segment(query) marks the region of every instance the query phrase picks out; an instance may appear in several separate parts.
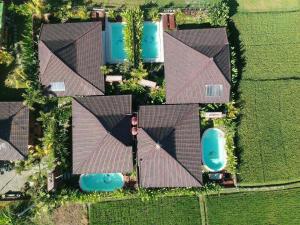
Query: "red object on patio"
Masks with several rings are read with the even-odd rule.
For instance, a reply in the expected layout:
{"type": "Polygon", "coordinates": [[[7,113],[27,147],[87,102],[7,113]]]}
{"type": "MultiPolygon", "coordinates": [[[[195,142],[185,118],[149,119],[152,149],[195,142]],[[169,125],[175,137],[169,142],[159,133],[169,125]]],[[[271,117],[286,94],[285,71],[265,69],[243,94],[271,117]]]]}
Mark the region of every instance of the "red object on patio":
{"type": "Polygon", "coordinates": [[[166,31],[164,30],[168,30],[169,23],[168,19],[168,15],[167,14],[163,14],[162,17],[163,30],[166,31]]]}
{"type": "Polygon", "coordinates": [[[135,136],[138,134],[138,130],[137,127],[132,127],[131,130],[132,135],[135,136]]]}
{"type": "Polygon", "coordinates": [[[138,124],[138,120],[136,116],[134,116],[131,118],[131,122],[132,126],[136,126],[138,124]]]}
{"type": "Polygon", "coordinates": [[[169,17],[169,28],[170,30],[174,30],[176,28],[175,15],[174,14],[170,14],[169,17]]]}

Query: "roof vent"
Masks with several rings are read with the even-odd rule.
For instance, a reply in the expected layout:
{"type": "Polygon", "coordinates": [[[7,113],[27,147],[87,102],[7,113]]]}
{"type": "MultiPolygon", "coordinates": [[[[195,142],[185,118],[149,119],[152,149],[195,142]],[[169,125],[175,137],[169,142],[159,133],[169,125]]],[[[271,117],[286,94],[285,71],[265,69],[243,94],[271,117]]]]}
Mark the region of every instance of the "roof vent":
{"type": "Polygon", "coordinates": [[[156,149],[160,149],[161,147],[161,146],[158,141],[155,146],[156,149]]]}

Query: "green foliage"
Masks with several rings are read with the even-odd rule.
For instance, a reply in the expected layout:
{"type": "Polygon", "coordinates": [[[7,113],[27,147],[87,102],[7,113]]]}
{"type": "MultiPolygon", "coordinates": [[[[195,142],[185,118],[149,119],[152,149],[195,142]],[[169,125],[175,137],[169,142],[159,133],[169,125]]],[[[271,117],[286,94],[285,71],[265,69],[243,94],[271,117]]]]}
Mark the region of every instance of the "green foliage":
{"type": "Polygon", "coordinates": [[[142,45],[143,23],[143,14],[142,10],[138,7],[134,7],[136,8],[130,8],[123,11],[121,15],[122,15],[123,19],[125,19],[126,25],[123,32],[124,32],[124,39],[125,51],[127,55],[128,61],[136,68],[138,67],[142,60],[142,50],[141,45],[142,45]]]}
{"type": "Polygon", "coordinates": [[[17,89],[22,88],[26,88],[27,87],[26,82],[28,79],[24,71],[21,67],[18,67],[9,73],[5,81],[5,86],[12,88],[16,88],[17,89]]]}
{"type": "Polygon", "coordinates": [[[119,87],[121,91],[122,92],[128,94],[135,94],[140,95],[144,93],[145,93],[145,88],[138,84],[138,80],[136,79],[130,79],[123,81],[120,85],[119,83],[119,87]]]}
{"type": "Polygon", "coordinates": [[[14,61],[14,58],[10,53],[3,49],[0,49],[0,64],[2,64],[8,66],[14,61]]]}
{"type": "Polygon", "coordinates": [[[160,14],[159,16],[160,8],[159,9],[158,5],[153,5],[148,8],[143,9],[144,13],[144,20],[149,21],[153,21],[155,22],[160,20],[160,14]]]}
{"type": "Polygon", "coordinates": [[[107,12],[107,16],[109,21],[114,22],[116,22],[119,15],[120,14],[116,11],[118,10],[113,9],[109,9],[107,12]]]}
{"type": "Polygon", "coordinates": [[[4,207],[6,208],[0,209],[0,224],[3,225],[11,225],[13,222],[13,216],[9,210],[8,207],[4,207]]]}
{"type": "Polygon", "coordinates": [[[53,155],[52,161],[53,160],[52,164],[53,168],[47,168],[52,171],[56,166],[60,166],[61,168],[66,169],[70,168],[70,161],[69,154],[70,156],[69,136],[69,132],[71,113],[71,99],[66,97],[67,98],[51,98],[48,102],[47,107],[47,111],[41,111],[38,119],[42,124],[43,132],[44,132],[42,140],[43,149],[53,155]]]}
{"type": "Polygon", "coordinates": [[[186,15],[182,9],[178,9],[175,11],[176,21],[177,25],[190,24],[197,24],[208,23],[210,22],[209,17],[209,15],[206,9],[205,8],[202,10],[195,11],[192,15],[186,15]]]}
{"type": "Polygon", "coordinates": [[[151,100],[150,99],[151,104],[161,104],[165,102],[166,98],[165,82],[164,82],[162,87],[157,88],[150,91],[149,96],[151,100]]]}
{"type": "Polygon", "coordinates": [[[299,205],[300,197],[300,188],[295,189],[277,191],[257,192],[238,193],[222,195],[209,195],[206,202],[208,215],[208,220],[210,225],[229,224],[258,225],[265,224],[283,224],[287,225],[298,224],[300,223],[299,205]]]}
{"type": "Polygon", "coordinates": [[[171,224],[169,225],[179,224],[194,225],[201,224],[201,219],[198,198],[194,196],[192,197],[166,197],[144,202],[139,199],[134,199],[123,201],[112,201],[92,204],[90,208],[90,225],[107,224],[122,225],[137,224],[141,224],[145,225],[150,224],[171,224]]]}
{"type": "Polygon", "coordinates": [[[300,11],[296,12],[278,13],[244,13],[236,14],[233,18],[236,26],[240,33],[240,38],[244,47],[246,60],[246,64],[242,75],[242,79],[253,80],[280,79],[281,78],[300,78],[300,64],[298,59],[300,58],[300,35],[294,35],[300,33],[299,19],[300,17],[300,11]]]}
{"type": "Polygon", "coordinates": [[[112,73],[114,71],[112,69],[107,66],[101,66],[100,69],[101,74],[106,75],[108,75],[112,73]]]}
{"type": "Polygon", "coordinates": [[[221,1],[216,3],[208,5],[208,12],[210,23],[215,26],[227,26],[227,22],[229,18],[229,6],[223,1],[221,1]]]}
{"type": "Polygon", "coordinates": [[[130,78],[134,79],[139,81],[140,80],[147,77],[148,75],[148,73],[146,69],[144,68],[142,63],[140,63],[138,67],[139,68],[133,68],[131,72],[130,73],[130,78]]]}
{"type": "Polygon", "coordinates": [[[242,150],[240,154],[241,162],[239,170],[240,179],[242,183],[247,185],[256,184],[291,182],[300,179],[300,171],[296,165],[300,165],[300,143],[299,134],[300,130],[299,123],[300,106],[299,91],[299,81],[291,80],[276,81],[265,81],[261,82],[243,81],[241,84],[243,107],[241,113],[241,122],[238,130],[239,140],[239,146],[242,150]]]}

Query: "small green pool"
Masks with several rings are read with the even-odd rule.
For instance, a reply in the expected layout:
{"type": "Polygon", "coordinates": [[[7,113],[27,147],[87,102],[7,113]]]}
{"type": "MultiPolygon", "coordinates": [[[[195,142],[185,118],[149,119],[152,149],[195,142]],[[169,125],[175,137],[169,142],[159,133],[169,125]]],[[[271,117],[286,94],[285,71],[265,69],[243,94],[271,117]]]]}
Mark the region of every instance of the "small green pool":
{"type": "Polygon", "coordinates": [[[206,130],[202,136],[202,158],[204,166],[210,171],[216,172],[217,171],[223,170],[225,167],[227,162],[227,158],[225,146],[225,136],[224,132],[219,129],[215,128],[210,128],[206,130]]]}
{"type": "Polygon", "coordinates": [[[124,186],[124,182],[123,175],[120,173],[102,173],[100,174],[84,174],[80,176],[79,184],[81,189],[84,191],[89,192],[101,191],[104,192],[111,192],[120,189],[124,186]]]}

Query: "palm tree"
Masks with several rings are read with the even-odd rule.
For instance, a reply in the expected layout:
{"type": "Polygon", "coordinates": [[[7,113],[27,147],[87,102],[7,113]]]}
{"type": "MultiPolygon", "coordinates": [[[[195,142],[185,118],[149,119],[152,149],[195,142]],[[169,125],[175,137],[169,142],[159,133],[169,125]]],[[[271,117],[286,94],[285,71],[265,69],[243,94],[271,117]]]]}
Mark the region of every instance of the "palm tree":
{"type": "Polygon", "coordinates": [[[50,14],[48,13],[46,13],[48,8],[48,6],[45,0],[32,0],[26,3],[25,4],[27,9],[32,15],[32,17],[41,20],[43,20],[47,22],[50,20],[48,18],[50,14]]]}
{"type": "Polygon", "coordinates": [[[13,62],[14,58],[10,53],[2,49],[2,51],[0,48],[0,64],[2,64],[8,66],[13,62]]]}
{"type": "Polygon", "coordinates": [[[27,78],[27,77],[24,71],[21,67],[17,67],[11,72],[9,74],[6,80],[5,81],[5,86],[12,88],[20,89],[21,88],[27,88],[27,82],[26,84],[27,78]]]}

